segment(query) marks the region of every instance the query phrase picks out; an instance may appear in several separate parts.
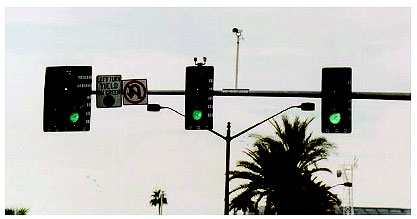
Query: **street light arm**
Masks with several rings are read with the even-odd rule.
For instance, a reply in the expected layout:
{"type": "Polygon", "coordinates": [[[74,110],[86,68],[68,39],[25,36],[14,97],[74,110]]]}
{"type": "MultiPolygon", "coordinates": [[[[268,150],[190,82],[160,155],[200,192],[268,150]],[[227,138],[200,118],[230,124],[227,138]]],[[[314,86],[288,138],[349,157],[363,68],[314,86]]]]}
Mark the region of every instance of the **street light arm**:
{"type": "MultiPolygon", "coordinates": [[[[165,106],[161,106],[158,104],[153,104],[154,109],[149,111],[159,111],[161,109],[168,109],[184,117],[185,117],[185,115],[170,107],[165,106]]],[[[215,131],[211,129],[207,130],[218,136],[222,138],[222,139],[226,139],[226,137],[222,135],[216,131],[215,131]]]]}
{"type": "Polygon", "coordinates": [[[352,183],[350,182],[344,182],[346,183],[342,183],[331,186],[329,189],[331,189],[335,187],[343,185],[343,186],[348,187],[352,187],[352,183]]]}
{"type": "Polygon", "coordinates": [[[184,117],[185,117],[185,115],[177,111],[176,110],[169,107],[163,106],[161,106],[161,109],[169,109],[174,112],[184,117]]]}
{"type": "Polygon", "coordinates": [[[225,140],[226,140],[226,137],[215,131],[211,129],[209,129],[207,130],[218,136],[225,140]]]}
{"type": "Polygon", "coordinates": [[[301,106],[291,106],[275,114],[260,122],[240,132],[233,136],[231,136],[231,139],[233,139],[247,132],[263,123],[276,116],[292,108],[298,108],[301,106]]]}
{"type": "MultiPolygon", "coordinates": [[[[184,117],[185,117],[185,115],[177,111],[176,110],[169,107],[161,106],[161,109],[165,109],[163,108],[169,109],[174,112],[184,117]]],[[[218,136],[224,139],[225,139],[225,136],[224,136],[217,132],[211,129],[207,130],[218,136]]]]}

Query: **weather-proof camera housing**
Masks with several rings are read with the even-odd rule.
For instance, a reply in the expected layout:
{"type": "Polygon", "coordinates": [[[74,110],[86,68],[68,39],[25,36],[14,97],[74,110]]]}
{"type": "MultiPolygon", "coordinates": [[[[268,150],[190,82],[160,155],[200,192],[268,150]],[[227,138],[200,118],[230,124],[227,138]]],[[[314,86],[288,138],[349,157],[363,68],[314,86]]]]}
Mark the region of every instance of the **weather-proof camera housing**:
{"type": "Polygon", "coordinates": [[[241,34],[243,31],[242,29],[234,28],[233,27],[232,32],[237,34],[241,34]]]}

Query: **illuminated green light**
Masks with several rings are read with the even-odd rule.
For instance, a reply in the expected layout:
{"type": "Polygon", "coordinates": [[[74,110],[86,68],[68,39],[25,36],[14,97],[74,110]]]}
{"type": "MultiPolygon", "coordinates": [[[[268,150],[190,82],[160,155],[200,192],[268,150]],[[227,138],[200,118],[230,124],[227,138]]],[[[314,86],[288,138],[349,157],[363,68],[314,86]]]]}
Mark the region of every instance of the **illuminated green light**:
{"type": "Polygon", "coordinates": [[[334,113],[330,115],[329,118],[329,119],[331,123],[336,125],[336,124],[340,123],[341,117],[340,113],[334,113]]]}
{"type": "Polygon", "coordinates": [[[202,117],[202,111],[198,110],[194,110],[192,115],[194,120],[200,120],[202,117]]]}
{"type": "Polygon", "coordinates": [[[79,114],[75,112],[71,114],[70,117],[70,121],[73,123],[77,122],[79,119],[79,114]]]}

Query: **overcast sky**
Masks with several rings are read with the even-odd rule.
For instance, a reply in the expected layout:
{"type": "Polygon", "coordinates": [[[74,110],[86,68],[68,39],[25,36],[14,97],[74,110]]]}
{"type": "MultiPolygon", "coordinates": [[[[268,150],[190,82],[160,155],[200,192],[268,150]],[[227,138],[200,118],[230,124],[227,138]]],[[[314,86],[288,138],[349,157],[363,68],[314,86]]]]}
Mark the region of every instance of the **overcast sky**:
{"type": "MultiPolygon", "coordinates": [[[[93,66],[93,79],[100,74],[121,74],[123,79],[146,79],[149,90],[184,89],[185,79],[185,67],[193,64],[193,57],[206,57],[215,70],[214,89],[234,88],[236,37],[231,31],[233,27],[242,28],[245,40],[240,43],[239,87],[254,90],[321,91],[321,68],[328,66],[352,66],[352,88],[354,92],[411,92],[410,8],[7,8],[5,14],[6,29],[5,114],[5,207],[23,206],[31,208],[30,214],[157,214],[157,208],[149,206],[150,195],[155,188],[166,190],[168,203],[163,212],[169,214],[222,214],[224,201],[225,141],[207,131],[184,131],[184,118],[168,110],[157,113],[146,112],[146,106],[127,106],[111,109],[97,109],[95,96],[92,97],[91,131],[82,133],[44,133],[42,128],[44,75],[46,66],[77,65],[93,66]]],[[[303,119],[315,117],[308,130],[316,137],[323,136],[338,147],[324,164],[335,172],[344,164],[350,164],[356,155],[359,162],[353,178],[354,206],[411,208],[411,101],[352,100],[352,134],[322,134],[320,126],[320,99],[292,98],[214,97],[214,130],[226,134],[226,122],[232,122],[232,135],[288,107],[307,101],[316,103],[316,111],[307,113],[294,108],[286,113],[292,121],[297,115],[303,119]]],[[[231,170],[235,169],[236,161],[246,159],[242,151],[254,142],[247,133],[232,141],[231,170]]],[[[149,96],[149,103],[157,103],[184,112],[184,96],[149,96]]],[[[269,136],[274,136],[274,130],[268,122],[249,132],[269,136]]],[[[336,174],[320,176],[329,186],[343,182],[336,174]]],[[[343,187],[333,189],[344,199],[343,187]]]]}

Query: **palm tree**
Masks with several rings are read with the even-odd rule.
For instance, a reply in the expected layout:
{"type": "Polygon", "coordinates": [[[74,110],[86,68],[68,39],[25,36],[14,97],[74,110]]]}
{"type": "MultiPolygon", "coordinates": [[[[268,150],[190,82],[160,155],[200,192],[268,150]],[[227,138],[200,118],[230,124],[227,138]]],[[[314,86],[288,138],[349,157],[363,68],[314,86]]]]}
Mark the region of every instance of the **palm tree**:
{"type": "Polygon", "coordinates": [[[15,210],[10,208],[6,208],[5,211],[5,215],[15,215],[15,210]]]}
{"type": "Polygon", "coordinates": [[[5,211],[5,215],[26,215],[29,211],[31,209],[27,208],[21,207],[23,208],[6,208],[5,211]]]}
{"type": "Polygon", "coordinates": [[[153,195],[152,193],[150,203],[153,206],[158,206],[158,214],[161,215],[162,215],[162,208],[163,204],[168,204],[167,201],[166,195],[164,191],[160,189],[156,189],[153,191],[153,195]]]}
{"type": "Polygon", "coordinates": [[[297,116],[292,124],[286,115],[282,117],[283,128],[274,119],[271,123],[275,129],[278,140],[268,137],[263,137],[259,135],[251,134],[256,140],[253,149],[247,149],[244,153],[250,157],[251,161],[238,161],[236,166],[245,169],[230,172],[230,180],[241,179],[247,181],[237,187],[230,193],[241,192],[233,198],[230,204],[230,210],[240,210],[241,206],[253,206],[256,210],[259,204],[262,200],[266,203],[265,208],[265,214],[326,214],[334,208],[334,206],[340,204],[340,200],[334,194],[329,191],[330,187],[316,181],[315,173],[320,172],[332,172],[327,168],[322,168],[318,166],[319,161],[327,159],[330,150],[335,148],[334,144],[330,143],[324,137],[313,138],[311,133],[307,135],[307,128],[313,119],[301,121],[297,116]]]}

